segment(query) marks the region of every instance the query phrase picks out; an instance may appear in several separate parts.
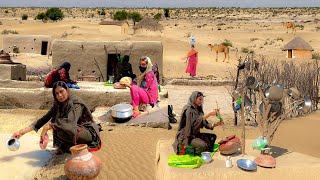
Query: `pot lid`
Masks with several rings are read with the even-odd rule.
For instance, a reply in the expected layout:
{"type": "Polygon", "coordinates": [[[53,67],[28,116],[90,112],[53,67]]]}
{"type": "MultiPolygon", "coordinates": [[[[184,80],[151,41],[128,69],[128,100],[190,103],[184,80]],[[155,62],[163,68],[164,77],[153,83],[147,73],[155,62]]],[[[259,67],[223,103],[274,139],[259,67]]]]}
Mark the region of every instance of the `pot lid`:
{"type": "Polygon", "coordinates": [[[133,109],[132,105],[128,104],[118,104],[113,106],[112,105],[111,109],[117,111],[123,112],[130,111],[133,109]]]}

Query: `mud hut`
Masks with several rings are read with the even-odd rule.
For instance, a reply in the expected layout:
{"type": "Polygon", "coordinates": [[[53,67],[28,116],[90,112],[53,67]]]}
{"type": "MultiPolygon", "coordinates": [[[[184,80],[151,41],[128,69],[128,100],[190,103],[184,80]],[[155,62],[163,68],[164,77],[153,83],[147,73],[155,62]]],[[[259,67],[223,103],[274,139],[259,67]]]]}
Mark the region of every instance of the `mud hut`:
{"type": "Polygon", "coordinates": [[[112,31],[112,33],[117,32],[122,35],[127,35],[132,34],[134,33],[133,29],[133,25],[131,24],[127,21],[102,21],[98,24],[102,26],[100,26],[100,31],[104,33],[107,33],[112,31]]]}
{"type": "Polygon", "coordinates": [[[51,45],[51,40],[52,42],[51,36],[41,35],[7,35],[3,36],[3,50],[9,53],[17,53],[15,52],[24,53],[33,53],[37,54],[46,55],[49,53],[51,45]]]}
{"type": "Polygon", "coordinates": [[[312,57],[312,51],[314,50],[306,41],[299,37],[296,37],[288,43],[282,48],[282,51],[287,51],[287,53],[286,57],[289,58],[302,58],[311,59],[312,57]]]}
{"type": "Polygon", "coordinates": [[[144,17],[141,21],[134,26],[134,34],[141,35],[161,35],[163,28],[157,21],[149,17],[144,17]]]}
{"type": "Polygon", "coordinates": [[[92,77],[91,80],[102,81],[108,81],[114,73],[115,66],[118,61],[116,52],[121,52],[121,55],[129,55],[129,60],[132,65],[134,73],[138,75],[140,73],[139,68],[139,60],[141,56],[149,56],[151,60],[157,62],[160,74],[160,80],[162,83],[163,67],[163,46],[161,41],[85,41],[63,40],[54,40],[52,46],[52,63],[54,67],[59,67],[65,60],[71,63],[70,75],[72,79],[84,79],[80,77],[92,77]]]}

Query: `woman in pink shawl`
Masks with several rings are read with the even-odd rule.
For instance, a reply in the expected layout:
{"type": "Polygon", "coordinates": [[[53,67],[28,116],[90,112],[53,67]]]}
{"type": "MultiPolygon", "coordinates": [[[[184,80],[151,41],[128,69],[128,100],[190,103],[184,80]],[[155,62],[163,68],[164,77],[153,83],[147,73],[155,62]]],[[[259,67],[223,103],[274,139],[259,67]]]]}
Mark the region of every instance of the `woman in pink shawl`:
{"type": "Polygon", "coordinates": [[[134,108],[134,117],[138,116],[140,114],[139,109],[139,105],[140,103],[149,104],[153,107],[156,103],[158,99],[158,84],[157,79],[153,71],[152,70],[152,63],[150,58],[146,56],[145,56],[141,58],[140,59],[139,64],[140,64],[139,68],[141,73],[138,77],[137,80],[137,85],[132,85],[126,82],[121,82],[120,80],[120,84],[122,84],[130,88],[130,93],[132,100],[132,105],[134,108]]]}
{"type": "Polygon", "coordinates": [[[192,48],[188,53],[187,57],[183,58],[183,60],[187,58],[188,58],[188,65],[185,72],[190,74],[190,75],[193,79],[196,75],[196,68],[198,61],[198,52],[192,48]]]}

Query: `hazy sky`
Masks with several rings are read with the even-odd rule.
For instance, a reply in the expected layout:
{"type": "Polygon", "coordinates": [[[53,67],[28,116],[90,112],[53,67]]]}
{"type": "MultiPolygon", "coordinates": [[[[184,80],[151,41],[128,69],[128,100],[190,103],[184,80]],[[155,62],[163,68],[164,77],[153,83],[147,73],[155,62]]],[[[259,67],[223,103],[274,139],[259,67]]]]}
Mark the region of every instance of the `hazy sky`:
{"type": "Polygon", "coordinates": [[[320,0],[0,0],[0,7],[58,7],[320,7],[320,0]]]}

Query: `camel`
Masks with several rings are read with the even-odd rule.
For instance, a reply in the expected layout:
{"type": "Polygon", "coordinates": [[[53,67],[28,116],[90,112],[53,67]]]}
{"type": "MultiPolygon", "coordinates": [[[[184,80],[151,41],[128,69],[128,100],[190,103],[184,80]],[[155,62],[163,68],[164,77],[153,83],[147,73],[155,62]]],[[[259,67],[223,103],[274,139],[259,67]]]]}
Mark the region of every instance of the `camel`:
{"type": "Polygon", "coordinates": [[[296,28],[295,30],[296,26],[293,22],[285,22],[287,23],[283,22],[282,22],[285,28],[287,28],[287,32],[288,34],[288,29],[291,28],[292,30],[292,34],[294,31],[294,35],[296,32],[296,28]]]}
{"type": "Polygon", "coordinates": [[[229,63],[229,47],[224,45],[222,42],[220,45],[214,45],[208,44],[208,45],[211,50],[212,51],[216,52],[216,62],[218,62],[218,54],[219,52],[223,52],[225,56],[225,57],[223,61],[223,63],[228,55],[228,62],[226,63],[229,63]]]}

